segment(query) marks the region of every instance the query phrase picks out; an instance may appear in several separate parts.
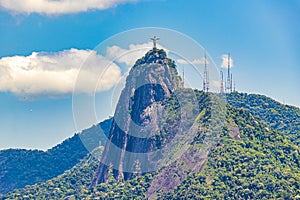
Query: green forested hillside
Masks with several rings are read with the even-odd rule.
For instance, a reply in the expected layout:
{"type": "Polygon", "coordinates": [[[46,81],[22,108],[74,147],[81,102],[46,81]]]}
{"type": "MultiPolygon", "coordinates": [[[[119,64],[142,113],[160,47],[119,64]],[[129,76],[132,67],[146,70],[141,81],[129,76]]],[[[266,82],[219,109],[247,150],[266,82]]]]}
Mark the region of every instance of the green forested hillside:
{"type": "Polygon", "coordinates": [[[75,165],[88,154],[88,152],[82,142],[80,136],[85,138],[85,141],[89,143],[89,146],[97,147],[102,139],[99,135],[99,126],[108,133],[111,124],[111,120],[106,120],[98,125],[86,130],[79,134],[77,134],[58,145],[47,151],[12,149],[4,150],[0,151],[0,193],[5,193],[17,188],[21,188],[27,185],[43,182],[62,174],[65,170],[69,169],[75,165]]]}
{"type": "MultiPolygon", "coordinates": [[[[99,163],[99,160],[90,154],[84,158],[84,159],[71,169],[66,171],[64,174],[43,183],[32,185],[15,191],[4,196],[0,196],[1,199],[71,199],[96,199],[101,197],[103,199],[112,199],[123,196],[119,194],[122,193],[128,198],[130,197],[136,199],[138,196],[141,200],[145,198],[145,188],[149,187],[152,175],[148,174],[144,176],[137,176],[132,180],[124,182],[119,182],[114,179],[111,170],[108,183],[99,184],[96,188],[90,190],[90,185],[99,163]]],[[[93,153],[101,154],[103,150],[103,146],[95,149],[93,153]]]]}
{"type": "MultiPolygon", "coordinates": [[[[57,177],[47,181],[45,183],[37,184],[30,186],[25,187],[25,188],[20,190],[16,190],[13,195],[10,196],[11,199],[33,199],[31,198],[40,199],[60,199],[67,196],[73,196],[78,198],[82,196],[81,193],[85,193],[93,177],[93,172],[96,170],[99,160],[90,154],[82,159],[78,164],[69,170],[65,171],[65,173],[57,177]]],[[[103,151],[103,147],[96,147],[93,153],[101,155],[102,151],[103,151]]]]}
{"type": "Polygon", "coordinates": [[[230,123],[235,123],[238,127],[241,135],[240,139],[234,139],[228,130],[225,129],[221,137],[217,146],[210,152],[208,161],[203,171],[199,173],[191,173],[182,183],[182,184],[173,191],[168,192],[167,194],[161,193],[159,197],[166,199],[184,199],[188,198],[199,199],[291,199],[300,198],[300,164],[299,147],[292,143],[284,133],[269,129],[265,124],[261,122],[243,109],[238,109],[230,108],[228,111],[228,119],[234,120],[230,123]]]}
{"type": "Polygon", "coordinates": [[[229,104],[237,108],[242,108],[248,111],[254,116],[259,117],[262,121],[266,123],[272,128],[280,131],[284,131],[291,139],[296,145],[300,146],[300,109],[296,107],[282,104],[270,98],[263,95],[251,94],[242,93],[234,92],[226,96],[229,104]]]}
{"type": "MultiPolygon", "coordinates": [[[[131,180],[127,181],[119,180],[115,180],[111,174],[107,183],[101,183],[94,188],[90,189],[91,177],[94,175],[98,161],[89,156],[86,160],[80,163],[71,170],[66,172],[61,176],[46,182],[15,191],[1,198],[6,199],[29,199],[32,197],[39,199],[109,199],[145,199],[147,196],[147,192],[151,187],[158,188],[156,195],[157,199],[300,199],[300,162],[299,147],[294,142],[294,138],[290,137],[290,133],[283,130],[277,130],[269,126],[267,120],[264,121],[250,113],[249,108],[236,108],[227,104],[226,118],[225,122],[222,126],[222,130],[215,145],[208,154],[208,159],[203,168],[197,170],[181,169],[188,171],[178,186],[173,189],[166,191],[154,181],[157,177],[163,175],[163,181],[168,180],[172,182],[181,173],[177,170],[166,173],[164,168],[155,173],[150,173],[142,175],[137,175],[131,180]]],[[[199,103],[202,107],[201,121],[205,123],[208,113],[206,108],[215,97],[213,94],[204,94],[201,92],[197,92],[199,103]]],[[[196,136],[192,148],[198,147],[201,136],[201,130],[199,130],[199,135],[196,136]]],[[[166,104],[171,105],[175,105],[172,98],[166,104]]],[[[180,167],[181,162],[180,159],[174,167],[180,167]]],[[[175,106],[172,112],[177,113],[176,109],[181,109],[175,106]]],[[[295,132],[295,136],[299,136],[299,132],[295,132]]],[[[254,100],[262,103],[262,100],[254,100]]],[[[261,96],[257,96],[254,98],[261,98],[261,96]]],[[[290,124],[289,129],[293,131],[290,124]]],[[[297,113],[297,108],[293,108],[297,113]]]]}

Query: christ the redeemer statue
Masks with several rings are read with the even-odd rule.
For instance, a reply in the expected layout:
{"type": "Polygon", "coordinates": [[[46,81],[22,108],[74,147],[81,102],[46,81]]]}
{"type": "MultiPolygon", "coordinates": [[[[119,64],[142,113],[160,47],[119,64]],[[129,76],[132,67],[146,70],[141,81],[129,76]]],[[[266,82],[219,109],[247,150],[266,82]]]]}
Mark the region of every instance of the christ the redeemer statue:
{"type": "Polygon", "coordinates": [[[155,36],[153,38],[149,38],[153,41],[153,49],[156,49],[157,40],[161,39],[155,36]]]}

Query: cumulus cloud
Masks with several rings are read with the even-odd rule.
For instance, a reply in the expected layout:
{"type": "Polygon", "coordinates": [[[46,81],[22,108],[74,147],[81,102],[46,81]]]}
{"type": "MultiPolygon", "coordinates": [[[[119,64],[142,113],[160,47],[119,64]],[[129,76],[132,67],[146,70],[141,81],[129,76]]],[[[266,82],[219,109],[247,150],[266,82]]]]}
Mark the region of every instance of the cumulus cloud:
{"type": "Polygon", "coordinates": [[[21,13],[29,13],[52,14],[63,14],[74,13],[85,12],[91,10],[102,10],[117,6],[117,5],[130,2],[135,2],[139,0],[82,0],[84,1],[78,0],[0,0],[0,7],[14,12],[21,13]]]}
{"type": "MultiPolygon", "coordinates": [[[[137,44],[130,44],[127,50],[118,46],[112,46],[107,48],[106,52],[106,56],[110,59],[115,61],[119,63],[124,63],[128,66],[130,66],[130,67],[134,65],[136,60],[144,56],[145,52],[146,52],[151,49],[153,45],[152,42],[147,42],[149,43],[137,44]]],[[[168,50],[159,44],[157,44],[157,48],[166,50],[167,53],[168,51],[168,50]]]]}
{"type": "MultiPolygon", "coordinates": [[[[74,85],[77,93],[92,93],[95,91],[102,91],[111,89],[114,85],[118,83],[122,76],[121,69],[118,65],[122,62],[129,67],[132,67],[137,59],[142,57],[146,52],[152,48],[152,42],[140,44],[131,44],[126,48],[122,48],[118,46],[111,46],[106,49],[105,55],[99,55],[95,50],[87,50],[71,49],[58,52],[34,52],[27,56],[13,56],[0,58],[0,92],[11,92],[18,95],[49,95],[51,96],[69,94],[73,92],[74,85]],[[81,68],[82,63],[84,67],[81,68]]],[[[164,48],[158,44],[158,48],[164,48]]]]}
{"type": "Polygon", "coordinates": [[[117,83],[121,76],[121,69],[115,64],[110,62],[106,57],[99,55],[94,50],[85,50],[72,49],[54,53],[33,52],[30,56],[20,56],[4,57],[0,59],[0,92],[11,92],[20,95],[58,95],[72,93],[73,89],[78,73],[83,73],[85,78],[80,83],[77,88],[77,92],[93,92],[95,88],[95,83],[98,79],[101,72],[106,74],[102,78],[101,86],[96,88],[98,91],[107,90],[117,83]],[[80,72],[80,67],[85,60],[84,67],[80,72]],[[105,68],[110,65],[108,69],[104,72],[105,68]]]}
{"type": "Polygon", "coordinates": [[[227,68],[228,66],[228,61],[229,63],[229,65],[231,69],[234,65],[233,60],[230,56],[230,60],[229,60],[229,56],[226,54],[224,54],[220,57],[222,58],[222,62],[221,67],[223,68],[227,68]]]}
{"type": "MultiPolygon", "coordinates": [[[[190,61],[182,59],[178,59],[177,62],[177,63],[185,65],[188,64],[196,65],[205,64],[205,58],[200,58],[202,59],[195,59],[190,61]]],[[[208,65],[209,63],[208,59],[207,61],[206,61],[208,65]]]]}

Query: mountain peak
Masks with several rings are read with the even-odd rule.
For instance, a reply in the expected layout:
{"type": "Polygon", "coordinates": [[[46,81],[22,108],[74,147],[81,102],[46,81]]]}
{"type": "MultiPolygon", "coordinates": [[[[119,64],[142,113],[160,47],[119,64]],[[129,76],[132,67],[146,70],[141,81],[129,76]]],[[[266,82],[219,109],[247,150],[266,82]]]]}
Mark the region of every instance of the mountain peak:
{"type": "Polygon", "coordinates": [[[155,49],[157,48],[149,50],[142,58],[141,58],[137,60],[134,66],[135,67],[142,64],[147,64],[156,63],[160,64],[167,63],[168,60],[166,51],[162,49],[155,49]]]}
{"type": "MultiPolygon", "coordinates": [[[[162,49],[153,48],[146,53],[143,57],[137,60],[135,64],[131,69],[126,79],[125,87],[122,91],[116,109],[114,116],[114,120],[110,131],[109,140],[106,145],[98,171],[92,184],[92,187],[101,182],[105,182],[108,177],[109,166],[114,167],[114,177],[127,179],[131,178],[132,161],[141,160],[135,156],[141,153],[151,152],[155,147],[154,141],[150,137],[157,134],[161,125],[161,120],[164,116],[164,108],[163,101],[170,97],[173,92],[182,87],[182,82],[179,76],[176,68],[175,61],[167,57],[167,53],[162,49]]],[[[141,165],[143,172],[153,169],[151,158],[143,158],[141,165]]]]}

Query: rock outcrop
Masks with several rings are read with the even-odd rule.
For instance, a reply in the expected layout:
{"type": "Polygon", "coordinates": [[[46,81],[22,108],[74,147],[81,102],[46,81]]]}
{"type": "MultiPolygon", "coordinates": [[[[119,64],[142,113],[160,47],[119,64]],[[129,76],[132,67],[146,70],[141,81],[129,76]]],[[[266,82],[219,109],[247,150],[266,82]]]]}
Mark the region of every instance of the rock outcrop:
{"type": "Polygon", "coordinates": [[[148,156],[143,156],[142,160],[138,155],[153,151],[156,144],[152,138],[158,133],[161,121],[164,116],[164,110],[163,101],[171,96],[174,91],[182,87],[182,81],[177,72],[175,62],[168,58],[164,50],[152,49],[146,53],[144,57],[138,59],[132,68],[126,80],[125,88],[123,89],[118,102],[109,136],[109,140],[106,145],[103,155],[93,182],[92,187],[98,183],[105,182],[108,177],[109,166],[113,167],[113,174],[116,179],[122,179],[126,180],[131,178],[132,172],[135,161],[139,160],[141,170],[147,172],[154,168],[156,158],[152,158],[148,156]]]}

